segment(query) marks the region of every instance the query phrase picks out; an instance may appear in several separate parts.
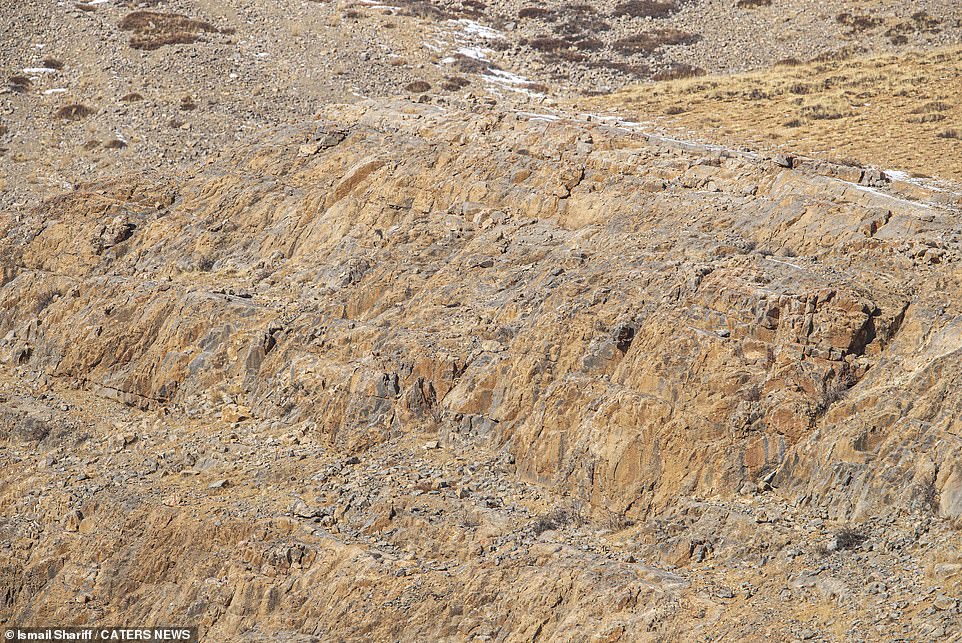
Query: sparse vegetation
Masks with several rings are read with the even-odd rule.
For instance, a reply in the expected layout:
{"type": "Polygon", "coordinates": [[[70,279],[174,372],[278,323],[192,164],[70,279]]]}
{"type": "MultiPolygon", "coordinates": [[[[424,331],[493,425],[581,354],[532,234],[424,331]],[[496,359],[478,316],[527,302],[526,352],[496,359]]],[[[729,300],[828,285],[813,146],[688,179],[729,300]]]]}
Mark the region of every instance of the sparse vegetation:
{"type": "Polygon", "coordinates": [[[909,35],[920,34],[935,34],[940,32],[942,21],[938,18],[932,16],[923,11],[914,13],[910,21],[903,21],[893,26],[886,30],[885,35],[893,45],[899,46],[909,43],[909,35]]]}
{"type": "Polygon", "coordinates": [[[167,45],[180,44],[190,44],[199,41],[204,33],[217,33],[222,31],[207,21],[192,19],[182,14],[168,13],[141,10],[128,14],[121,22],[119,26],[121,30],[132,32],[129,43],[131,48],[145,50],[154,50],[167,45]]]}
{"type": "Polygon", "coordinates": [[[64,68],[64,64],[60,60],[53,58],[45,58],[42,62],[42,66],[49,69],[61,70],[64,68]]]}
{"type": "Polygon", "coordinates": [[[803,106],[800,111],[801,116],[815,120],[837,120],[851,115],[850,109],[846,106],[835,103],[815,103],[815,104],[803,106]]]}
{"type": "Polygon", "coordinates": [[[14,75],[9,78],[9,89],[15,93],[25,93],[29,91],[32,86],[32,82],[28,77],[21,75],[14,75]]]}
{"type": "Polygon", "coordinates": [[[663,81],[676,80],[701,76],[705,75],[705,70],[685,63],[670,63],[668,67],[654,74],[651,78],[656,81],[663,81]]]}
{"type": "Polygon", "coordinates": [[[395,0],[394,4],[404,7],[404,15],[412,16],[421,18],[439,20],[451,19],[457,17],[455,14],[434,4],[428,0],[395,0]]]}
{"type": "Polygon", "coordinates": [[[650,55],[663,48],[669,46],[694,44],[702,38],[698,35],[672,28],[662,28],[635,35],[615,41],[612,46],[615,50],[624,55],[633,55],[637,54],[650,55]]]}
{"type": "Polygon", "coordinates": [[[678,2],[670,0],[628,0],[616,6],[613,15],[617,17],[624,16],[628,16],[638,18],[644,18],[661,19],[669,17],[681,9],[678,2]]]}
{"type": "Polygon", "coordinates": [[[428,82],[421,80],[417,80],[408,84],[404,87],[405,91],[412,93],[422,93],[430,91],[432,87],[428,82]]]}
{"type": "Polygon", "coordinates": [[[492,68],[492,65],[488,62],[460,54],[454,55],[455,61],[452,66],[457,70],[463,73],[482,73],[492,68]]]}
{"type": "Polygon", "coordinates": [[[635,521],[629,518],[623,514],[618,512],[607,512],[600,521],[602,528],[610,532],[616,533],[632,527],[636,524],[635,521]]]}
{"type": "Polygon", "coordinates": [[[71,104],[60,107],[54,114],[54,117],[60,120],[71,121],[78,121],[83,119],[96,113],[96,110],[83,104],[71,104]]]}
{"type": "Polygon", "coordinates": [[[772,5],[772,0],[738,0],[736,7],[740,8],[745,9],[752,9],[762,7],[767,7],[772,5]]]}
{"type": "Polygon", "coordinates": [[[120,100],[122,102],[135,102],[143,100],[143,96],[136,92],[131,92],[121,97],[120,100]]]}
{"type": "Polygon", "coordinates": [[[844,12],[836,15],[836,21],[849,29],[846,35],[855,35],[877,28],[885,22],[880,18],[873,16],[852,14],[848,12],[844,12]]]}
{"type": "Polygon", "coordinates": [[[531,530],[535,536],[540,535],[546,531],[562,529],[569,525],[580,525],[583,521],[578,513],[568,509],[563,509],[559,508],[541,516],[534,521],[531,526],[531,530]]]}
{"type": "Polygon", "coordinates": [[[457,91],[470,85],[470,81],[463,77],[459,76],[447,76],[441,84],[441,88],[446,91],[457,91]]]}
{"type": "Polygon", "coordinates": [[[855,167],[862,168],[865,164],[856,158],[852,157],[838,157],[829,159],[830,162],[840,166],[855,167]]]}
{"type": "Polygon", "coordinates": [[[859,548],[867,539],[866,535],[854,528],[843,528],[835,533],[835,541],[837,550],[854,550],[859,548]]]}
{"type": "Polygon", "coordinates": [[[954,129],[947,129],[937,134],[938,137],[944,139],[962,139],[962,130],[954,129]]]}
{"type": "Polygon", "coordinates": [[[671,118],[671,126],[708,134],[716,141],[734,146],[749,145],[756,149],[783,149],[783,145],[799,153],[825,158],[857,158],[872,165],[951,178],[962,177],[962,159],[957,153],[958,140],[952,136],[962,122],[962,108],[952,97],[962,92],[962,46],[898,56],[848,57],[848,51],[821,56],[819,61],[800,63],[792,60],[764,71],[734,75],[672,80],[637,90],[629,89],[609,95],[584,100],[592,111],[661,114],[671,118]],[[717,120],[720,109],[725,113],[725,132],[719,129],[717,120]],[[671,108],[684,104],[684,113],[671,108]]]}
{"type": "Polygon", "coordinates": [[[908,118],[907,123],[915,123],[919,124],[924,123],[929,123],[940,122],[946,120],[946,116],[943,114],[934,113],[932,114],[924,114],[908,118]]]}
{"type": "Polygon", "coordinates": [[[940,100],[941,101],[935,101],[929,102],[911,111],[914,114],[923,114],[931,112],[943,112],[951,110],[952,106],[940,100]]]}
{"type": "Polygon", "coordinates": [[[554,16],[554,11],[541,7],[525,7],[519,10],[518,15],[519,19],[528,19],[551,20],[554,16]]]}
{"type": "Polygon", "coordinates": [[[570,43],[566,40],[559,38],[547,36],[540,36],[526,42],[530,47],[538,51],[545,52],[555,52],[569,47],[570,43]]]}

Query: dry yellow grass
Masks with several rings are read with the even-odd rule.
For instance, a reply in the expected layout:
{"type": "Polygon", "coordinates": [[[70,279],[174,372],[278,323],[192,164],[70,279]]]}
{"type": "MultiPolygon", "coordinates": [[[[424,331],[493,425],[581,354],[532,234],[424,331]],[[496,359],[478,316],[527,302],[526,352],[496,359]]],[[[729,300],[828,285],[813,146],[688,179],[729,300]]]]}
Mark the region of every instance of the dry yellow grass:
{"type": "Polygon", "coordinates": [[[962,47],[922,52],[776,66],[765,71],[729,76],[710,76],[645,85],[602,96],[580,100],[579,109],[614,114],[640,121],[653,121],[665,129],[732,146],[749,146],[755,149],[788,151],[841,162],[869,165],[955,180],[962,180],[962,47]]]}

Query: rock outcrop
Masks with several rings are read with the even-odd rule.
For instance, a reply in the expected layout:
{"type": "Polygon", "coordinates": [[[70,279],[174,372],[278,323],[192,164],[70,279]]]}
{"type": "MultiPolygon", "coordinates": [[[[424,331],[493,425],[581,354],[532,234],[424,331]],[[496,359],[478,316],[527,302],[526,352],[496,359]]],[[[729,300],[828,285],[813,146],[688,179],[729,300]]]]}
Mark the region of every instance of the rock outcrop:
{"type": "Polygon", "coordinates": [[[895,533],[936,533],[924,542],[903,543],[912,562],[873,558],[881,576],[906,573],[902,595],[924,601],[923,577],[958,589],[956,521],[962,518],[962,467],[958,446],[960,317],[952,308],[959,292],[959,197],[821,163],[779,163],[755,155],[664,139],[596,119],[504,112],[470,115],[421,104],[373,102],[331,109],[325,119],[269,135],[186,176],[129,177],[84,186],[23,215],[8,213],[1,218],[0,359],[11,391],[1,436],[19,455],[4,478],[7,577],[0,616],[19,623],[41,613],[82,621],[85,607],[59,601],[70,592],[91,597],[100,615],[125,621],[185,618],[229,640],[298,637],[513,640],[662,640],[742,633],[764,613],[753,585],[768,577],[769,635],[800,635],[817,608],[792,607],[778,591],[836,604],[835,637],[935,636],[958,630],[948,612],[920,604],[872,630],[868,590],[805,568],[805,557],[834,557],[855,577],[875,572],[849,555],[867,539],[883,551],[895,533]],[[25,481],[51,485],[43,460],[89,439],[134,468],[81,491],[48,490],[20,514],[25,481]],[[89,436],[63,428],[73,410],[36,398],[38,390],[123,403],[135,430],[124,436],[86,410],[89,436]],[[862,535],[791,555],[798,539],[844,527],[862,535]],[[224,451],[184,455],[200,435],[216,435],[224,451]],[[720,566],[756,558],[758,578],[720,566]],[[571,538],[607,530],[583,549],[571,538]]]}

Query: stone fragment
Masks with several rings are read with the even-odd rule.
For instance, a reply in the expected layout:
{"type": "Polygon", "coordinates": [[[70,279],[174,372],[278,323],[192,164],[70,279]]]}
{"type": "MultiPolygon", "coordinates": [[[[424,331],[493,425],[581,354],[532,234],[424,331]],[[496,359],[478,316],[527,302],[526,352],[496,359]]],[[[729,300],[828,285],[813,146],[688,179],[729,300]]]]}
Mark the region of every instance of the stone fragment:
{"type": "Polygon", "coordinates": [[[81,522],[83,521],[84,517],[83,513],[79,510],[74,509],[68,512],[63,516],[62,523],[65,531],[71,532],[75,532],[79,531],[81,522]]]}
{"type": "Polygon", "coordinates": [[[939,611],[947,611],[954,610],[957,605],[957,600],[944,594],[939,594],[932,600],[932,606],[939,611]]]}
{"type": "Polygon", "coordinates": [[[782,154],[776,154],[772,159],[773,163],[778,166],[786,168],[793,168],[795,161],[795,157],[790,155],[782,154]]]}

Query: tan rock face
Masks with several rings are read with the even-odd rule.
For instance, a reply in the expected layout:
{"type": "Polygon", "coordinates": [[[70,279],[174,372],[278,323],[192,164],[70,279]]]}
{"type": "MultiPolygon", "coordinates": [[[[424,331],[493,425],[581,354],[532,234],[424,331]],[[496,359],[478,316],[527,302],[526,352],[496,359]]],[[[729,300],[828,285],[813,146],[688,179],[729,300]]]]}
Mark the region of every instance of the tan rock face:
{"type": "MultiPolygon", "coordinates": [[[[234,424],[252,420],[308,427],[303,438],[346,453],[365,454],[398,440],[429,438],[451,448],[507,452],[516,478],[583,503],[587,514],[648,522],[675,510],[683,496],[732,500],[745,485],[771,485],[798,505],[824,508],[834,520],[862,520],[901,506],[954,519],[962,513],[962,468],[953,442],[959,408],[956,319],[949,302],[958,291],[956,216],[945,206],[855,185],[808,168],[786,169],[759,158],[651,137],[596,123],[509,113],[468,116],[423,105],[374,103],[331,111],[328,119],[274,135],[190,176],[144,185],[128,181],[90,186],[49,202],[22,219],[2,220],[4,269],[0,299],[0,355],[6,368],[42,376],[144,409],[234,424]],[[337,143],[304,155],[303,148],[333,132],[337,143]],[[918,247],[941,249],[940,262],[930,263],[918,247]]],[[[292,549],[274,558],[302,570],[291,591],[334,582],[349,567],[355,578],[335,595],[357,597],[364,570],[349,550],[292,549]]],[[[262,578],[234,588],[229,609],[210,621],[229,633],[251,625],[250,612],[275,613],[274,585],[262,578]]],[[[516,613],[500,624],[528,639],[546,626],[521,617],[547,608],[527,605],[522,591],[516,613]]],[[[542,584],[541,570],[480,576],[470,591],[484,595],[486,584],[542,584]]],[[[707,555],[709,536],[664,549],[674,565],[707,555]]],[[[599,600],[582,569],[564,581],[563,596],[599,600]]],[[[159,546],[179,566],[195,557],[187,541],[159,546]]],[[[299,631],[311,609],[286,605],[287,628],[299,631]]],[[[394,521],[388,508],[370,515],[367,533],[379,533],[394,521]]],[[[457,638],[473,630],[452,621],[451,629],[418,633],[457,638]]],[[[223,542],[228,549],[252,538],[240,524],[223,542]]],[[[161,582],[123,569],[124,584],[161,582]]],[[[158,555],[149,554],[143,574],[160,573],[158,555]]],[[[626,589],[625,605],[639,603],[639,592],[626,589]]],[[[168,492],[171,507],[182,505],[177,491],[168,492]]],[[[232,484],[215,488],[218,493],[239,494],[232,484]]],[[[432,481],[423,491],[447,493],[432,481]]],[[[477,547],[471,539],[451,548],[477,547]]]]}
{"type": "MultiPolygon", "coordinates": [[[[173,188],[103,186],[53,201],[13,232],[30,239],[11,248],[23,268],[7,287],[4,328],[33,341],[31,362],[139,404],[197,405],[210,391],[239,387],[255,414],[312,416],[333,441],[351,448],[423,425],[440,424],[444,432],[506,445],[517,455],[521,474],[638,514],[678,492],[731,493],[746,479],[783,459],[787,448],[813,431],[818,415],[871,368],[901,321],[910,286],[829,273],[848,253],[887,258],[885,241],[867,249],[861,228],[886,199],[834,181],[811,179],[746,159],[695,150],[685,153],[608,128],[530,120],[514,115],[476,117],[467,127],[431,108],[411,108],[387,124],[376,109],[354,110],[325,129],[351,132],[341,144],[305,159],[296,150],[325,126],[318,124],[248,153],[224,171],[173,188]],[[636,188],[638,174],[657,175],[671,187],[655,195],[636,188]],[[800,261],[767,256],[754,248],[765,244],[815,256],[800,261]],[[762,187],[760,196],[732,195],[749,181],[762,187]],[[705,458],[705,450],[728,452],[725,458],[705,458]],[[44,329],[32,338],[29,323],[44,329]]],[[[895,218],[909,218],[921,208],[909,203],[895,218]]]]}

